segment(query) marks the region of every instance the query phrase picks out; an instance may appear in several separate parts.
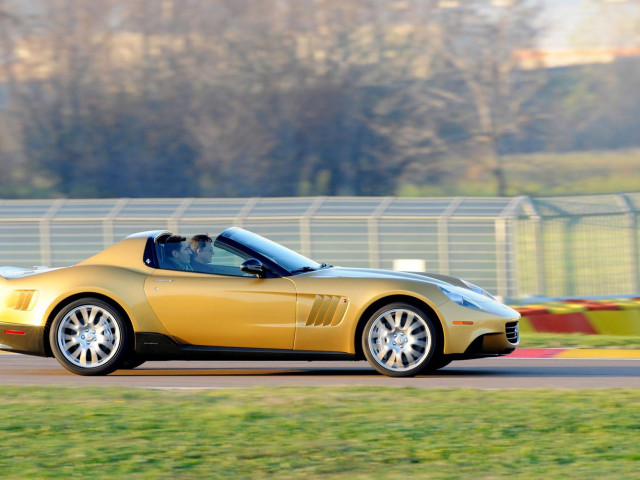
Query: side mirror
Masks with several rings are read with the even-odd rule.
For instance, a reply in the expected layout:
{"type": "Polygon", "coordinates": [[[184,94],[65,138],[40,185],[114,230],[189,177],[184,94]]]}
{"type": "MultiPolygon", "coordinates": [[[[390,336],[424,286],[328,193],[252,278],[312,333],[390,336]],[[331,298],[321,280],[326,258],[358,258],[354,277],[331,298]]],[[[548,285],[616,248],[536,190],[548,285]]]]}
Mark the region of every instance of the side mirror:
{"type": "Polygon", "coordinates": [[[258,259],[250,258],[244,262],[241,266],[241,271],[245,273],[258,275],[258,277],[264,277],[266,272],[266,268],[264,266],[258,259]]]}

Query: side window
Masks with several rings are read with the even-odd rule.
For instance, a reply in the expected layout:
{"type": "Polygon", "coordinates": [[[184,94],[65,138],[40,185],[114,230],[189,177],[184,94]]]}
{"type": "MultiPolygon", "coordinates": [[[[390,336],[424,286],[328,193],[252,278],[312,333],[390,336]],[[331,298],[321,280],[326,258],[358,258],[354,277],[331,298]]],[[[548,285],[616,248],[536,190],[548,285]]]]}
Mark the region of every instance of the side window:
{"type": "Polygon", "coordinates": [[[191,252],[188,242],[181,242],[158,244],[155,245],[159,268],[171,270],[191,270],[190,266],[191,252]]]}
{"type": "Polygon", "coordinates": [[[212,273],[223,275],[238,276],[249,276],[254,277],[255,275],[248,274],[241,271],[241,266],[249,257],[237,251],[214,245],[213,248],[213,255],[210,265],[212,268],[212,273]]]}

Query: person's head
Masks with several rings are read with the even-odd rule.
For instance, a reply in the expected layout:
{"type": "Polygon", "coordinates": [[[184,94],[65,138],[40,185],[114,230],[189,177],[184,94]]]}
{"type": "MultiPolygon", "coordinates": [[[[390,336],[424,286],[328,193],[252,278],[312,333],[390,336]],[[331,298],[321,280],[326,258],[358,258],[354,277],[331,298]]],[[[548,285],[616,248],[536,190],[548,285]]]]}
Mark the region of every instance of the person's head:
{"type": "Polygon", "coordinates": [[[212,258],[213,254],[212,239],[206,234],[199,234],[192,237],[189,243],[191,249],[194,253],[194,256],[193,260],[202,263],[206,264],[211,263],[212,258]]]}
{"type": "Polygon", "coordinates": [[[165,241],[165,255],[167,259],[171,259],[180,264],[190,264],[191,251],[185,237],[177,235],[172,235],[165,241]]]}

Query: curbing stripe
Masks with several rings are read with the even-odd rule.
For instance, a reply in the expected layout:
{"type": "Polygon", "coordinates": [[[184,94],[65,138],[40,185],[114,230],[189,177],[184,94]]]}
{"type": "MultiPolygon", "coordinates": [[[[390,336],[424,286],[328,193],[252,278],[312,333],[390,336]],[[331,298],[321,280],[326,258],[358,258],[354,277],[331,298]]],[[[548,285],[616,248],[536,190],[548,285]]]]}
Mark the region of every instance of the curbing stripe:
{"type": "Polygon", "coordinates": [[[580,359],[588,358],[595,359],[640,359],[640,351],[636,350],[605,349],[604,349],[569,349],[558,354],[557,354],[555,358],[580,359]]]}
{"type": "Polygon", "coordinates": [[[522,316],[520,328],[522,332],[561,333],[601,334],[629,336],[640,336],[640,297],[636,298],[624,298],[600,300],[588,299],[571,299],[563,301],[554,301],[543,304],[534,304],[514,307],[522,316]]]}
{"type": "Polygon", "coordinates": [[[514,352],[508,355],[509,358],[553,358],[568,349],[551,348],[529,349],[521,349],[517,348],[514,352]]]}
{"type": "Polygon", "coordinates": [[[600,311],[586,312],[587,317],[596,330],[598,334],[611,335],[634,336],[640,336],[640,311],[636,310],[619,310],[617,311],[600,311]]]}
{"type": "Polygon", "coordinates": [[[532,316],[528,319],[537,332],[556,333],[572,333],[597,334],[597,332],[582,312],[575,313],[549,314],[532,316]]]}
{"type": "Polygon", "coordinates": [[[553,358],[576,359],[640,359],[640,350],[606,349],[588,349],[568,348],[564,349],[558,348],[548,348],[544,349],[517,349],[506,357],[511,358],[553,358]]]}

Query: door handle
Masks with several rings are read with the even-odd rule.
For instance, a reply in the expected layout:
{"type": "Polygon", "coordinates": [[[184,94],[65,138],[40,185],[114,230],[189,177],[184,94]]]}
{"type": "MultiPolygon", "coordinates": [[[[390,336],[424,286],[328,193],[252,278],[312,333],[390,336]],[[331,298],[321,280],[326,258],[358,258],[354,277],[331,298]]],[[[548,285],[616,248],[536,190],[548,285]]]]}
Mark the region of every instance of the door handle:
{"type": "Polygon", "coordinates": [[[154,279],[155,282],[171,282],[174,280],[172,279],[154,279]]]}

